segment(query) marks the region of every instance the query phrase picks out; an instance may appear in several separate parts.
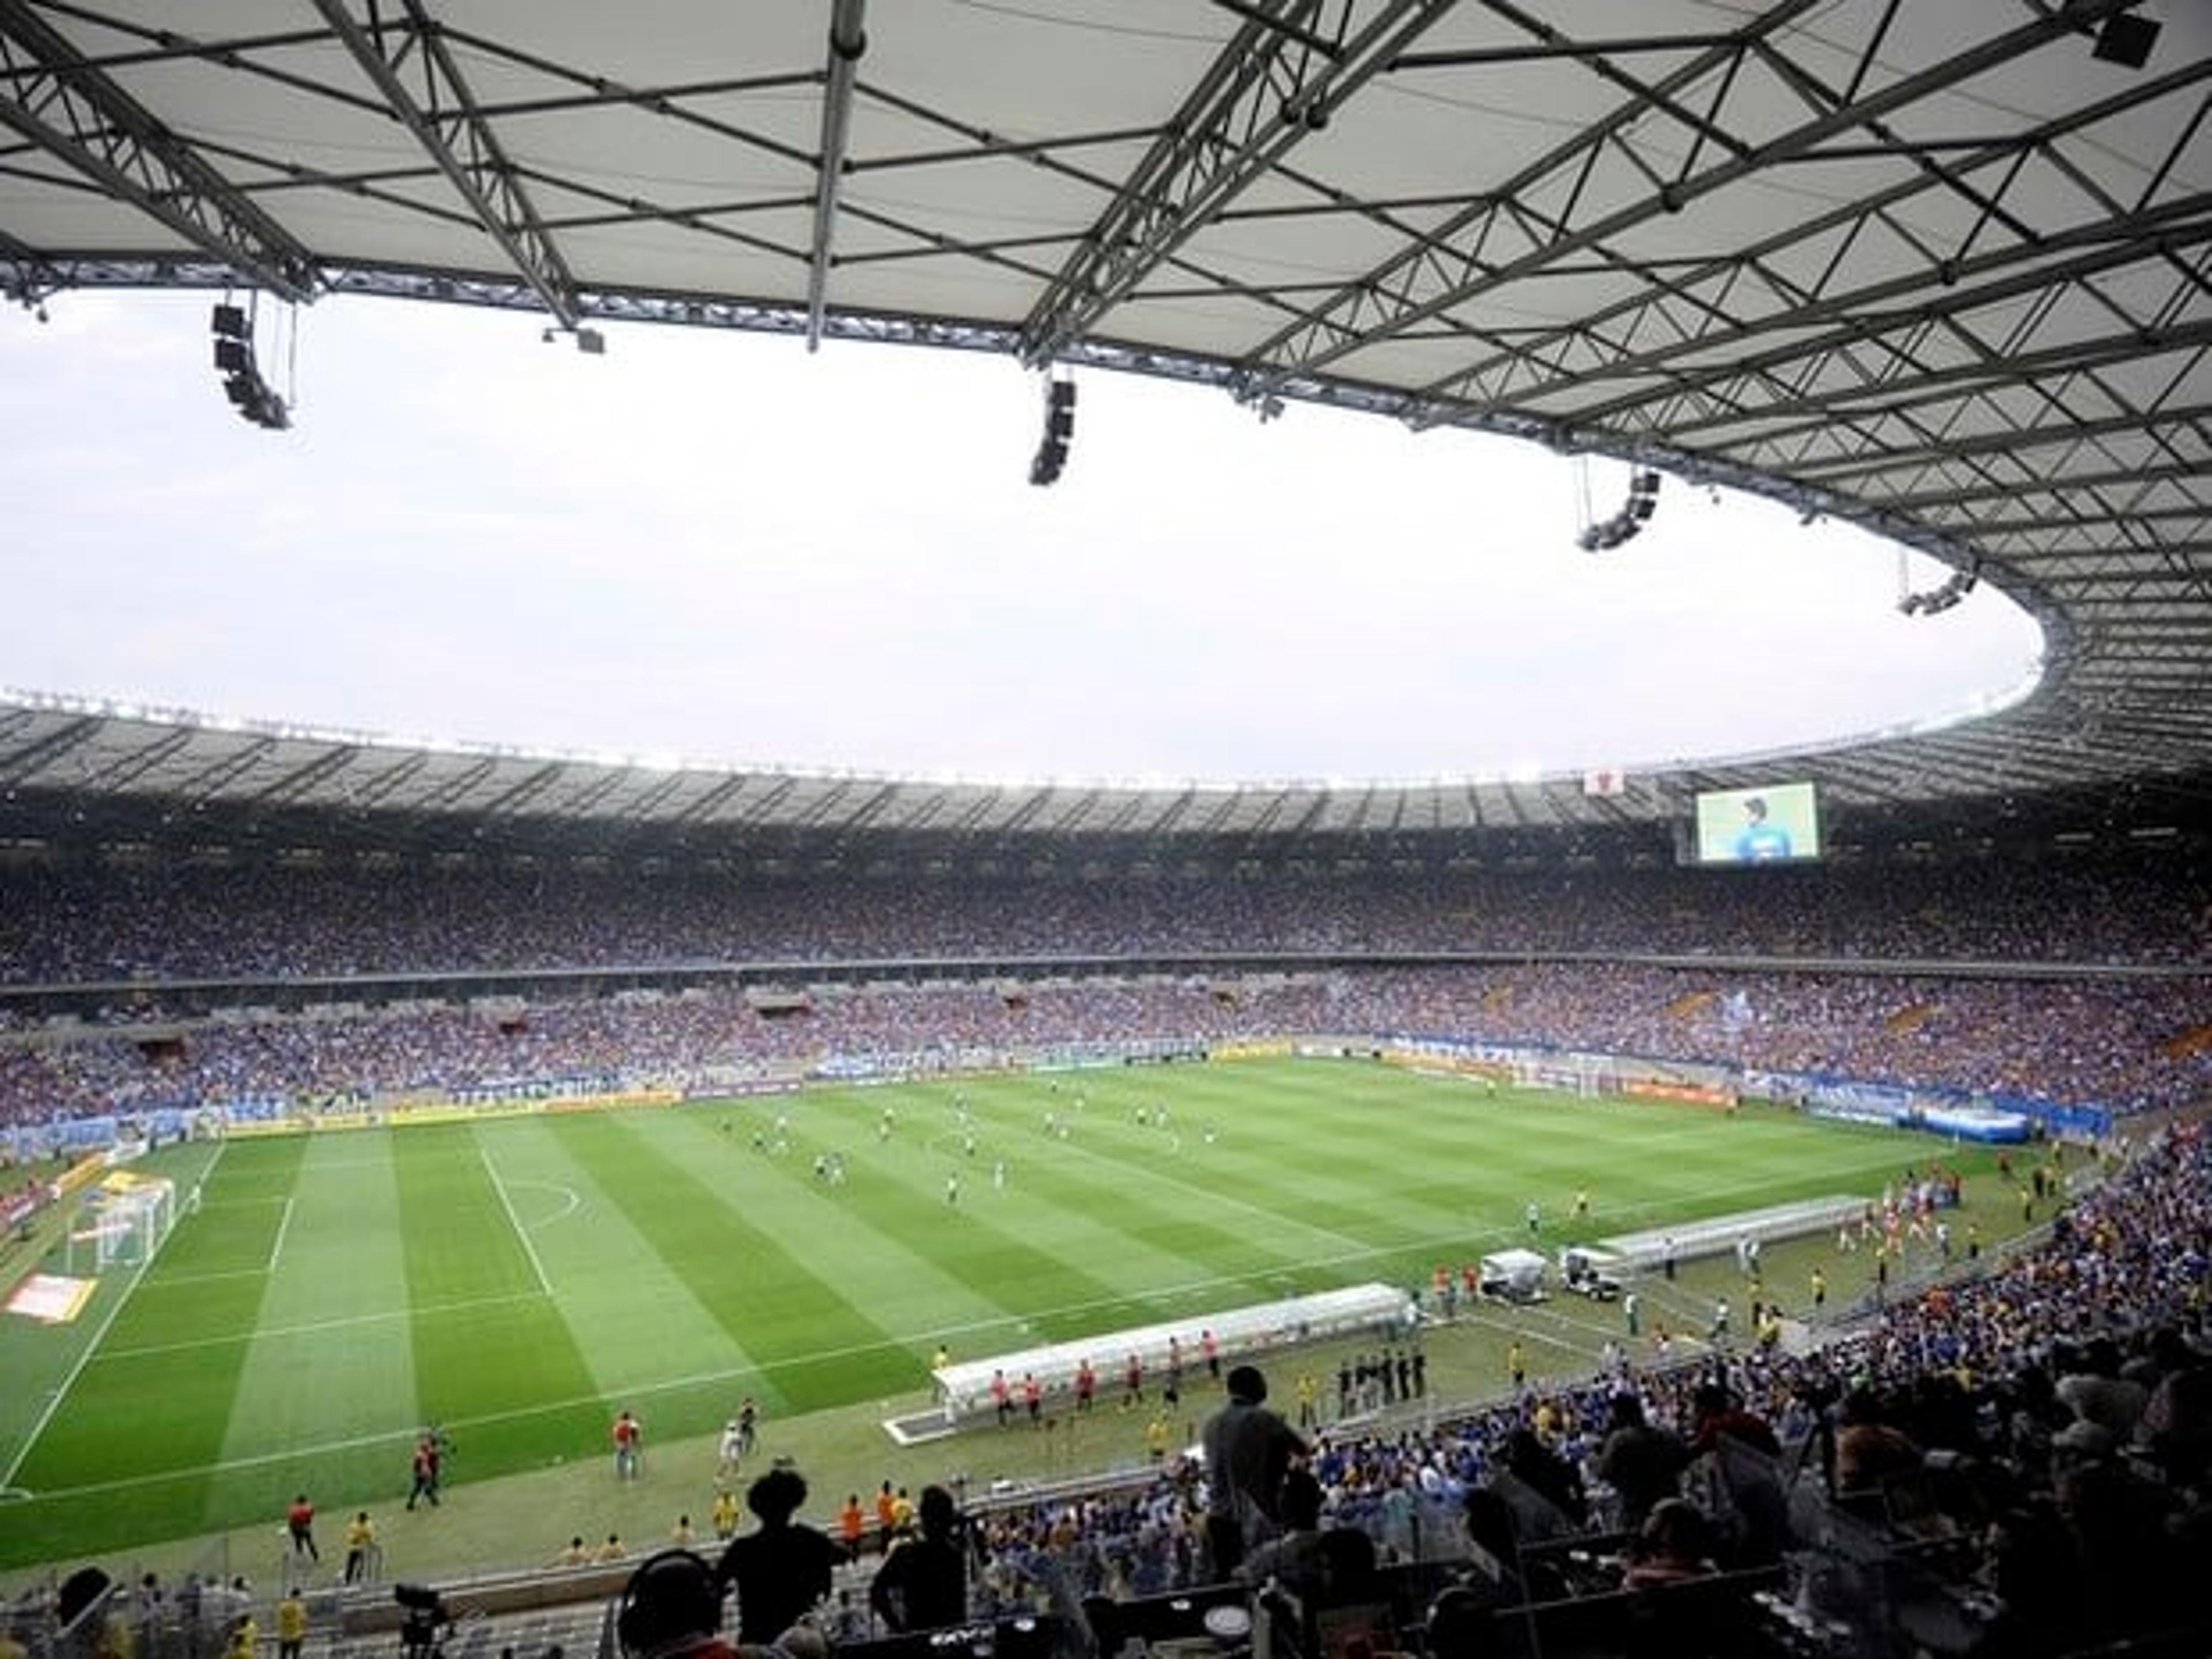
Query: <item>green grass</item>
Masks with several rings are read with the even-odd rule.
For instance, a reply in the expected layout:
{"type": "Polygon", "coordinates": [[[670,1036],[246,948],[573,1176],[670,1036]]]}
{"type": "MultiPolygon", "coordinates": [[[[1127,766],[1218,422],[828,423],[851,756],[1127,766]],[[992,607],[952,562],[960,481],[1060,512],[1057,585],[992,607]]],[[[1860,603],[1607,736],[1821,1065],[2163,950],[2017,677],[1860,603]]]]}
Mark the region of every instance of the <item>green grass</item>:
{"type": "MultiPolygon", "coordinates": [[[[113,1273],[73,1326],[0,1328],[0,1471],[17,1493],[0,1507],[0,1569],[76,1558],[276,1521],[294,1491],[309,1491],[328,1515],[403,1495],[414,1432],[434,1419],[454,1434],[469,1482],[600,1460],[613,1412],[638,1411],[653,1449],[710,1433],[747,1393],[779,1424],[815,1414],[865,1441],[883,1404],[920,1407],[938,1343],[962,1358],[1368,1279],[1425,1285],[1431,1269],[1524,1237],[1523,1206],[1543,1204],[1547,1249],[1577,1236],[1565,1223],[1576,1190],[1593,1194],[1587,1237],[1841,1191],[1872,1194],[1933,1142],[1757,1110],[1731,1119],[1698,1109],[1481,1089],[1361,1063],[1277,1060],[1022,1078],[966,1082],[978,1148],[965,1154],[949,1084],[831,1091],[739,1103],[522,1117],[230,1142],[162,1154],[184,1186],[204,1174],[204,1200],[141,1279],[113,1273]],[[843,1152],[848,1182],[827,1188],[812,1173],[819,1150],[843,1152]],[[752,1144],[787,1114],[791,1146],[781,1157],[752,1144]],[[1137,1126],[1135,1107],[1166,1103],[1176,1128],[1137,1126]],[[1048,1110],[1074,1120],[1067,1141],[1042,1133],[1048,1110]]],[[[1559,1363],[1584,1360],[1569,1322],[1559,1363]]],[[[1987,1155],[1954,1154],[1973,1176],[1987,1155]]],[[[1589,1352],[1608,1332],[1586,1320],[1589,1352]]]]}

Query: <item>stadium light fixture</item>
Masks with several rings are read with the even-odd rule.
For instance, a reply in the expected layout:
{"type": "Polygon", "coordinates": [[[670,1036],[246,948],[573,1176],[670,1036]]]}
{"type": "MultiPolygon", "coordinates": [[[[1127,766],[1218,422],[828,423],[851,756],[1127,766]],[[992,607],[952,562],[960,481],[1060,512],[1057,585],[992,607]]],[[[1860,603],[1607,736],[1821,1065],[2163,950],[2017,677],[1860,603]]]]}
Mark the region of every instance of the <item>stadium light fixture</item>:
{"type": "Polygon", "coordinates": [[[226,397],[244,420],[269,430],[287,430],[291,425],[290,412],[283,398],[270,386],[259,370],[254,356],[253,319],[246,308],[224,301],[212,307],[210,327],[213,338],[213,365],[222,378],[226,397]]]}
{"type": "Polygon", "coordinates": [[[1936,615],[1953,608],[1976,588],[1978,580],[1978,558],[1964,569],[1954,571],[1942,585],[1929,590],[1907,592],[1901,598],[1897,607],[1901,615],[1936,615]]]}
{"type": "Polygon", "coordinates": [[[1629,494],[1621,508],[1607,520],[1584,523],[1577,538],[1577,545],[1585,552],[1612,550],[1636,537],[1654,515],[1662,476],[1654,468],[1638,467],[1632,474],[1629,494]]]}
{"type": "Polygon", "coordinates": [[[2158,21],[2122,10],[2106,18],[2096,32],[2092,50],[2092,58],[2132,70],[2144,69],[2163,27],[2158,21]]]}
{"type": "Polygon", "coordinates": [[[1046,380],[1043,428],[1038,448],[1032,460],[1029,477],[1032,486],[1048,486],[1057,481],[1064,467],[1073,434],[1076,386],[1073,379],[1050,376],[1046,380]]]}

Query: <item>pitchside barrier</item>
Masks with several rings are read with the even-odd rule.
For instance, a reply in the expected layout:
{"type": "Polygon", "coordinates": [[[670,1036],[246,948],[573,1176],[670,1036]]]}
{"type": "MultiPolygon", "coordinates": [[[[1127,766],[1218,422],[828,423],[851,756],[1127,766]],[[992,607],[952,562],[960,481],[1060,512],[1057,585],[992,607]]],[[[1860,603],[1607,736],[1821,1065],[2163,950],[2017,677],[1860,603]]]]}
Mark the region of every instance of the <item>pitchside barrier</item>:
{"type": "Polygon", "coordinates": [[[1662,1269],[1670,1250],[1676,1262],[1732,1253],[1746,1237],[1765,1243],[1820,1233],[1858,1219],[1869,1201],[1862,1197],[1832,1195],[1600,1240],[1584,1249],[1593,1266],[1614,1274],[1662,1269]]]}
{"type": "Polygon", "coordinates": [[[1179,1352],[1185,1387],[1206,1374],[1208,1334],[1223,1367],[1310,1342],[1363,1334],[1387,1339],[1405,1335],[1414,1316],[1412,1300],[1404,1291],[1379,1284],[1367,1284],[1094,1335],[1078,1341],[1041,1346],[939,1368],[933,1372],[938,1411],[922,1419],[898,1420],[888,1425],[896,1439],[929,1438],[995,1415],[994,1376],[1004,1377],[1014,1411],[1024,1412],[1026,1378],[1035,1377],[1046,1407],[1058,1414],[1074,1402],[1077,1375],[1087,1359],[1097,1376],[1096,1398],[1108,1404],[1125,1396],[1129,1358],[1139,1358],[1146,1395],[1155,1399],[1169,1375],[1172,1355],[1179,1352]]]}

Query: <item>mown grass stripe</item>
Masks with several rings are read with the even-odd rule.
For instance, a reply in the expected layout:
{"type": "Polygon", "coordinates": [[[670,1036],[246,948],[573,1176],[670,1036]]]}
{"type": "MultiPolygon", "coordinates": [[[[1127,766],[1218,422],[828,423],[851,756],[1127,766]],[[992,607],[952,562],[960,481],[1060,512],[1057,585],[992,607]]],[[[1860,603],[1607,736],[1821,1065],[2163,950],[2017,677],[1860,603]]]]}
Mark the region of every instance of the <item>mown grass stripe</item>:
{"type": "Polygon", "coordinates": [[[538,1284],[479,1151],[477,1126],[462,1124],[410,1129],[391,1134],[408,1294],[419,1312],[410,1323],[416,1391],[412,1401],[392,1401],[393,1415],[407,1414],[418,1425],[476,1418],[486,1423],[465,1454],[487,1473],[526,1468],[597,1445],[603,1425],[597,1408],[580,1403],[544,1414],[526,1414],[544,1400],[586,1401],[598,1392],[578,1343],[556,1303],[538,1292],[538,1284]],[[427,1310],[457,1301],[482,1304],[464,1318],[427,1310]]]}

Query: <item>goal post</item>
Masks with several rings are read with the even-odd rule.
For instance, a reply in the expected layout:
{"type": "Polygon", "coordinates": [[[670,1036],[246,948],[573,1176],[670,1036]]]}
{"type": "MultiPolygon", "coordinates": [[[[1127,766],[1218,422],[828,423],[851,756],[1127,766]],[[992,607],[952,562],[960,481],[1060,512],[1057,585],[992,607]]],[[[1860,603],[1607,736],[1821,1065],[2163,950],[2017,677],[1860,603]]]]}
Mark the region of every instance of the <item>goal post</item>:
{"type": "Polygon", "coordinates": [[[1514,1081],[1522,1087],[1571,1093],[1587,1099],[1621,1092],[1621,1081],[1617,1060],[1611,1054],[1557,1051],[1539,1055],[1523,1054],[1513,1063],[1514,1081]]]}
{"type": "Polygon", "coordinates": [[[153,1259],[173,1226],[177,1212],[174,1182],[166,1177],[118,1170],[90,1189],[69,1233],[67,1258],[72,1273],[84,1265],[101,1273],[118,1267],[143,1266],[153,1259]]]}

